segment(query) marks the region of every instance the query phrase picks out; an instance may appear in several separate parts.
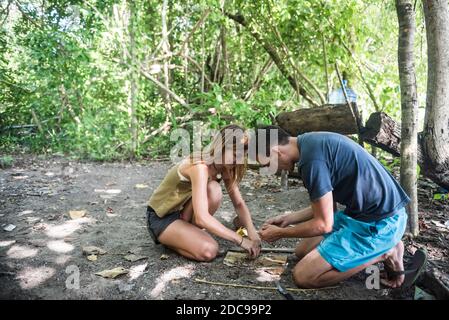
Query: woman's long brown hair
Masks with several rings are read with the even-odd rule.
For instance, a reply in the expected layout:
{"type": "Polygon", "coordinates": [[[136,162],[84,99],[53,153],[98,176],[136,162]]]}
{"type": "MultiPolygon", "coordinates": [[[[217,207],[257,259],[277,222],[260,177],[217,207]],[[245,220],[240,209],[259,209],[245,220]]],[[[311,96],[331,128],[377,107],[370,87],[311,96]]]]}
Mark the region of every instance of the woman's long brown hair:
{"type": "Polygon", "coordinates": [[[234,160],[237,159],[238,151],[243,151],[243,159],[241,159],[243,163],[236,162],[233,167],[231,174],[232,183],[229,187],[231,188],[240,183],[246,171],[247,163],[248,136],[243,127],[233,124],[232,124],[224,127],[215,135],[212,141],[203,151],[192,153],[190,156],[191,163],[204,162],[208,165],[212,164],[217,161],[216,152],[221,152],[217,155],[223,157],[226,151],[230,151],[232,147],[234,160]]]}

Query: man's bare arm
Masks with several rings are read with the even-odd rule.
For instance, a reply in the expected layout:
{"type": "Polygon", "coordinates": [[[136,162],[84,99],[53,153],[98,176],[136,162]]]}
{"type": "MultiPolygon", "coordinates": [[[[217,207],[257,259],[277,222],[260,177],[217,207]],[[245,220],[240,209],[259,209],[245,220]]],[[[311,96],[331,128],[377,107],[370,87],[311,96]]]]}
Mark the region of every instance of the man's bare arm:
{"type": "Polygon", "coordinates": [[[334,204],[332,194],[332,192],[329,192],[317,200],[312,202],[311,208],[313,217],[305,222],[299,223],[292,227],[288,227],[281,229],[282,234],[281,238],[301,238],[318,236],[332,231],[333,221],[333,214],[334,204]]]}
{"type": "Polygon", "coordinates": [[[312,207],[310,206],[306,208],[298,211],[293,212],[288,215],[288,218],[289,224],[296,224],[307,221],[313,218],[313,214],[312,207]]]}

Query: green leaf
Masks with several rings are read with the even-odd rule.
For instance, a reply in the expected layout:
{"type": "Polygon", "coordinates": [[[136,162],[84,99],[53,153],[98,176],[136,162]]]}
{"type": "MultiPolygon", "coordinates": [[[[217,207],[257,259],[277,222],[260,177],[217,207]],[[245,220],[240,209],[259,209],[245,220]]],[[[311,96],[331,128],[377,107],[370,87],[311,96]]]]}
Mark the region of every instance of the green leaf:
{"type": "Polygon", "coordinates": [[[444,200],[448,199],[449,194],[434,194],[433,199],[436,200],[444,200]]]}

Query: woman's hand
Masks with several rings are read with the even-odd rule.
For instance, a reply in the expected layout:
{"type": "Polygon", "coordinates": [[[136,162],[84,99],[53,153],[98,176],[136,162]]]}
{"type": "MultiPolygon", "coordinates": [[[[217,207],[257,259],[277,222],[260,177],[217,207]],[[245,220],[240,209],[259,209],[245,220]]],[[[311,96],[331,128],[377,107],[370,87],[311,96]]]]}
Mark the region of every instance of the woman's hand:
{"type": "Polygon", "coordinates": [[[263,240],[269,242],[273,242],[282,238],[282,229],[284,229],[273,224],[264,224],[259,232],[260,235],[263,240]]]}
{"type": "Polygon", "coordinates": [[[260,254],[260,248],[261,250],[260,243],[262,242],[258,241],[255,241],[251,240],[248,238],[243,238],[243,240],[240,246],[247,251],[250,257],[254,259],[255,258],[260,254]]]}
{"type": "Polygon", "coordinates": [[[256,249],[255,248],[256,257],[260,254],[262,243],[262,241],[258,233],[256,231],[254,235],[250,234],[249,237],[249,239],[253,241],[256,249]]]}
{"type": "Polygon", "coordinates": [[[257,231],[254,226],[250,226],[252,227],[248,228],[248,238],[251,240],[257,242],[260,246],[261,244],[261,239],[258,232],[257,231]]]}

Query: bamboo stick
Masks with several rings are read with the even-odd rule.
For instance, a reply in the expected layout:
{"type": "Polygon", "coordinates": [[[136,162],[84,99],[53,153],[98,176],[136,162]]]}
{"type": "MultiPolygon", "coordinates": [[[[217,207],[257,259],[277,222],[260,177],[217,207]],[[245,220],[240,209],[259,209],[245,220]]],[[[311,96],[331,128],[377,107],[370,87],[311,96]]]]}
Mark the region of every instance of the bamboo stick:
{"type": "MultiPolygon", "coordinates": [[[[239,288],[243,288],[261,290],[272,290],[276,291],[278,289],[275,287],[258,286],[250,285],[236,284],[228,283],[216,282],[208,281],[204,279],[195,278],[195,282],[200,283],[208,284],[212,285],[223,286],[239,288]]],[[[288,291],[301,293],[313,291],[325,290],[339,288],[336,286],[332,287],[328,287],[312,289],[287,288],[284,288],[288,291]]]]}
{"type": "MultiPolygon", "coordinates": [[[[268,252],[285,253],[294,253],[295,249],[296,248],[277,248],[263,247],[262,249],[261,247],[261,252],[268,252]]],[[[239,247],[233,247],[229,249],[229,251],[240,252],[248,252],[244,249],[239,247]]]]}

